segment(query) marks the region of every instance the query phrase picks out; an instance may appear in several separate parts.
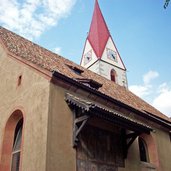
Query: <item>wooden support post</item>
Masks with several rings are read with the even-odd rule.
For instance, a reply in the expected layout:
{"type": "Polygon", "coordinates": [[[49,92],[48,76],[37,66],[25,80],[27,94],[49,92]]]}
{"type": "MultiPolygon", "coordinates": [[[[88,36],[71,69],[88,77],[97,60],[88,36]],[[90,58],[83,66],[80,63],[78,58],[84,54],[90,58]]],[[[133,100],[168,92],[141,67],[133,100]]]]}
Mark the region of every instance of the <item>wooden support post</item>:
{"type": "Polygon", "coordinates": [[[128,134],[125,133],[124,137],[125,139],[124,151],[124,155],[126,159],[127,157],[128,151],[130,147],[135,140],[139,135],[139,133],[135,132],[128,134]]]}
{"type": "Polygon", "coordinates": [[[77,110],[78,109],[74,108],[73,115],[73,120],[74,118],[73,125],[73,147],[76,148],[78,144],[79,139],[78,138],[79,135],[82,130],[86,124],[90,116],[86,115],[85,115],[78,117],[77,116],[77,110]]]}

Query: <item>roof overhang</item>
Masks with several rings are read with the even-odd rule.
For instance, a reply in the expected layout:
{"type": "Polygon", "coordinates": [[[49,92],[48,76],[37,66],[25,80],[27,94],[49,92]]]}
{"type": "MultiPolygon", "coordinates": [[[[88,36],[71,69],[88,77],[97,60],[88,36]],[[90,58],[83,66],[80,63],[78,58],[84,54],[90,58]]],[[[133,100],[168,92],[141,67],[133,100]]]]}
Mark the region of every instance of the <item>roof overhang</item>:
{"type": "Polygon", "coordinates": [[[88,101],[84,99],[73,95],[68,93],[66,93],[65,99],[68,104],[73,107],[79,108],[85,113],[91,117],[97,117],[109,122],[113,124],[117,125],[126,129],[140,133],[150,133],[153,129],[149,126],[141,122],[119,113],[113,110],[106,107],[105,108],[95,102],[88,101]]]}
{"type": "Polygon", "coordinates": [[[170,130],[171,130],[171,122],[162,118],[156,116],[156,115],[149,113],[145,112],[145,111],[143,112],[130,106],[115,99],[95,89],[85,85],[81,83],[75,79],[69,77],[55,70],[53,70],[52,73],[52,83],[54,80],[54,78],[58,80],[59,79],[70,84],[85,90],[91,93],[101,97],[102,98],[110,101],[116,104],[133,112],[134,112],[140,116],[141,116],[149,120],[159,124],[170,130]]]}

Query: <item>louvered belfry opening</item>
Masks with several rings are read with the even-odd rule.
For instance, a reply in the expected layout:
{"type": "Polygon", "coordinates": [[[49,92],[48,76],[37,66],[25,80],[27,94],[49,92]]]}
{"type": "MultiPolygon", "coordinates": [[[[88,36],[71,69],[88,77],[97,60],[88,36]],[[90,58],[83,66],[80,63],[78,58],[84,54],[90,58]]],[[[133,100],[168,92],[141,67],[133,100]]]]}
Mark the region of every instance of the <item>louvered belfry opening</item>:
{"type": "Polygon", "coordinates": [[[12,162],[11,171],[19,171],[20,158],[21,150],[21,145],[22,135],[23,119],[20,119],[15,129],[14,139],[12,153],[12,162]]]}

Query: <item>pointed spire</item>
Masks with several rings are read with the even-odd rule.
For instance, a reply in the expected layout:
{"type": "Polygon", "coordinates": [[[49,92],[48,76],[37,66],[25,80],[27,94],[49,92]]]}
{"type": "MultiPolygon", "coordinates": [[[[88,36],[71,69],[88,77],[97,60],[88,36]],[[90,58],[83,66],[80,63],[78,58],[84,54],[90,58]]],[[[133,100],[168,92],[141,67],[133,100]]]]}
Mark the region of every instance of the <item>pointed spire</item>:
{"type": "Polygon", "coordinates": [[[95,0],[95,4],[93,16],[89,32],[88,37],[88,39],[98,58],[101,58],[106,44],[110,35],[109,31],[103,16],[98,3],[98,0],[95,0]]]}

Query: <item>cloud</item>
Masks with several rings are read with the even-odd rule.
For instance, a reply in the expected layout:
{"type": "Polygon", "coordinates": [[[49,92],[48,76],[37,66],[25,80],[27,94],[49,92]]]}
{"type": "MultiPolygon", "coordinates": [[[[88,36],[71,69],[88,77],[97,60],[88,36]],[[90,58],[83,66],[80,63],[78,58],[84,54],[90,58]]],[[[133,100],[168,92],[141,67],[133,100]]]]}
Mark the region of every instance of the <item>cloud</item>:
{"type": "Polygon", "coordinates": [[[151,71],[147,72],[147,73],[143,75],[143,84],[141,85],[133,85],[129,86],[129,90],[136,94],[138,96],[143,98],[144,97],[150,94],[153,86],[152,87],[151,81],[159,76],[158,72],[154,71],[151,71]]]}
{"type": "Polygon", "coordinates": [[[154,71],[149,71],[148,73],[143,76],[143,81],[145,85],[151,84],[150,83],[151,81],[159,76],[158,72],[154,71]]]}
{"type": "Polygon", "coordinates": [[[150,104],[163,113],[170,117],[171,117],[171,85],[170,85],[167,83],[163,83],[158,85],[154,85],[152,81],[158,77],[159,77],[159,73],[155,71],[150,71],[142,76],[142,85],[133,85],[129,86],[130,91],[131,91],[135,94],[141,98],[142,98],[147,101],[149,101],[150,104]]]}
{"type": "Polygon", "coordinates": [[[67,16],[70,12],[76,1],[77,0],[25,0],[21,1],[17,0],[0,0],[0,21],[1,25],[22,35],[30,39],[33,39],[40,36],[46,29],[57,24],[60,19],[67,16]]]}
{"type": "Polygon", "coordinates": [[[133,92],[135,94],[140,97],[142,97],[146,96],[150,94],[150,90],[151,86],[149,85],[131,85],[133,86],[129,86],[129,90],[133,92]]]}
{"type": "Polygon", "coordinates": [[[159,86],[159,91],[157,92],[159,92],[158,96],[156,96],[152,103],[152,105],[158,109],[165,114],[167,114],[170,118],[171,116],[171,89],[167,83],[164,83],[159,86]]]}
{"type": "Polygon", "coordinates": [[[58,54],[61,54],[61,47],[56,47],[55,49],[54,47],[54,52],[58,54]]]}

